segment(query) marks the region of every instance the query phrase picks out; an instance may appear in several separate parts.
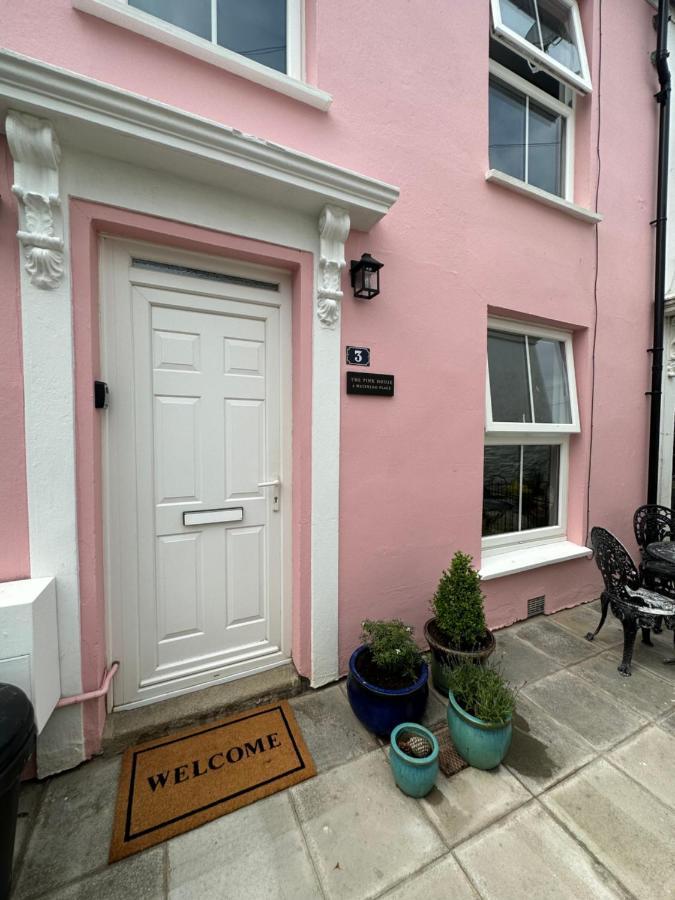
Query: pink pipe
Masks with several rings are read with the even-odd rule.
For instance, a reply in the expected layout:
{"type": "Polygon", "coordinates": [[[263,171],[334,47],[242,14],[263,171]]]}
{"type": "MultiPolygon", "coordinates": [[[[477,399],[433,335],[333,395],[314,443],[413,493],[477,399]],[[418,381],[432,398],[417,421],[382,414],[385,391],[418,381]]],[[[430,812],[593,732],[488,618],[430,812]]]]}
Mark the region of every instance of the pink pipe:
{"type": "Polygon", "coordinates": [[[105,676],[102,684],[100,688],[96,690],[62,698],[56,703],[57,707],[63,707],[84,702],[93,699],[99,698],[107,694],[111,682],[119,667],[119,661],[114,661],[105,676]]]}

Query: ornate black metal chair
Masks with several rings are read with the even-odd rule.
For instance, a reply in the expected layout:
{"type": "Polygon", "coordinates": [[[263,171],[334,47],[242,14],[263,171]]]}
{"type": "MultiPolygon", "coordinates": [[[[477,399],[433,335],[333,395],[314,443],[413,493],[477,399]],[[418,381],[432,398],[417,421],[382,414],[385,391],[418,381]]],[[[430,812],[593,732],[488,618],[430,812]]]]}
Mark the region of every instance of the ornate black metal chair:
{"type": "Polygon", "coordinates": [[[595,559],[603,578],[605,588],[602,594],[602,618],[598,631],[604,622],[608,607],[622,623],[624,634],[623,659],[617,670],[624,676],[631,676],[630,669],[637,629],[641,627],[645,641],[650,644],[648,630],[659,624],[675,631],[675,600],[641,586],[640,574],[628,552],[618,539],[604,528],[594,527],[591,532],[591,540],[595,559]]]}
{"type": "Polygon", "coordinates": [[[653,543],[675,540],[675,511],[662,505],[652,504],[639,507],[634,514],[633,523],[635,536],[641,555],[640,569],[645,587],[671,597],[675,597],[675,572],[672,564],[649,556],[647,546],[653,543]]]}

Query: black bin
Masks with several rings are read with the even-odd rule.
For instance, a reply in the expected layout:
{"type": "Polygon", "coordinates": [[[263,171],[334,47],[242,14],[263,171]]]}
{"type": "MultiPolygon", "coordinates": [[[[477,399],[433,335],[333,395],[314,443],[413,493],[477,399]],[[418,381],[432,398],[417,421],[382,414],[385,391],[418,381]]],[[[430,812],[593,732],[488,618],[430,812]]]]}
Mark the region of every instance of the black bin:
{"type": "Polygon", "coordinates": [[[29,699],[23,691],[12,685],[0,683],[0,900],[6,900],[9,896],[21,774],[35,747],[36,731],[33,707],[29,699]]]}

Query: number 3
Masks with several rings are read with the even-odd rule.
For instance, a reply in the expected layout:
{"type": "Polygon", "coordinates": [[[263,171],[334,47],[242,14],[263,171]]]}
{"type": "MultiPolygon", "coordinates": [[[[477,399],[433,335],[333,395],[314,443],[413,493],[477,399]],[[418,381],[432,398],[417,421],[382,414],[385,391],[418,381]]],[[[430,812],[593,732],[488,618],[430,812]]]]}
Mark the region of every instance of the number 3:
{"type": "Polygon", "coordinates": [[[355,350],[355,361],[358,363],[362,362],[362,352],[360,349],[356,349],[358,350],[355,350]]]}

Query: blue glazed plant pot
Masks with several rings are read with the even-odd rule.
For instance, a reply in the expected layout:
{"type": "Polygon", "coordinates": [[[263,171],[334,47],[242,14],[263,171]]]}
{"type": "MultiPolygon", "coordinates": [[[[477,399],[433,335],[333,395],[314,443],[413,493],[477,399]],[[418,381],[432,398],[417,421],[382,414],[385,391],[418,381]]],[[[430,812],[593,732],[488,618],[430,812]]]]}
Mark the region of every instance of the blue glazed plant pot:
{"type": "Polygon", "coordinates": [[[356,662],[360,655],[368,648],[363,644],[353,652],[349,662],[349,673],[347,683],[347,690],[350,704],[354,713],[367,729],[382,737],[388,737],[396,726],[404,722],[421,722],[425,710],[428,697],[428,665],[423,661],[420,674],[416,682],[407,688],[393,690],[379,687],[365,680],[357,671],[356,662]]]}
{"type": "Polygon", "coordinates": [[[420,798],[426,796],[434,786],[439,770],[439,746],[436,738],[429,730],[418,724],[406,722],[398,725],[391,733],[391,743],[389,753],[390,765],[397,785],[406,795],[416,798],[420,798]],[[408,755],[398,746],[398,737],[403,732],[408,732],[425,738],[431,745],[433,749],[429,756],[421,758],[408,755]]]}
{"type": "Polygon", "coordinates": [[[453,693],[449,691],[449,702],[447,710],[448,727],[453,742],[459,754],[473,767],[486,770],[496,768],[505,757],[510,747],[512,736],[512,723],[510,719],[506,724],[492,724],[473,716],[461,708],[455,699],[453,693]]]}

